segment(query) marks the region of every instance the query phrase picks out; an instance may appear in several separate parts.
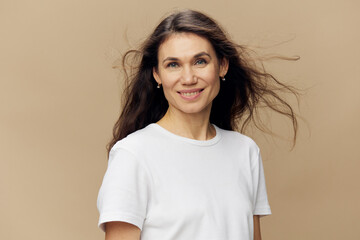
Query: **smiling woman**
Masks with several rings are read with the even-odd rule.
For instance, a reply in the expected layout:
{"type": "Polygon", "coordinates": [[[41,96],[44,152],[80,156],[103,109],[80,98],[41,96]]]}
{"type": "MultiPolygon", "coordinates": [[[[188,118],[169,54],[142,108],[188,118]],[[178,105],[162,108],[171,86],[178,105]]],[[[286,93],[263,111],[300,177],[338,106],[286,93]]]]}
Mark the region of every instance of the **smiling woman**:
{"type": "Polygon", "coordinates": [[[192,33],[179,33],[171,36],[160,46],[158,53],[159,65],[153,68],[153,74],[155,79],[158,84],[163,86],[164,95],[168,102],[169,107],[165,116],[160,123],[164,121],[167,117],[172,116],[174,120],[184,121],[183,117],[183,113],[191,114],[191,118],[195,118],[208,119],[210,115],[211,107],[212,102],[217,95],[220,89],[220,85],[219,76],[225,76],[228,66],[228,62],[225,58],[219,62],[214,49],[211,44],[207,39],[192,33]]]}
{"type": "Polygon", "coordinates": [[[271,109],[290,118],[294,127],[294,139],[296,138],[297,122],[292,109],[273,89],[284,89],[296,94],[291,87],[284,85],[262,69],[258,69],[245,58],[246,53],[245,48],[230,41],[224,32],[213,19],[197,11],[186,10],[171,14],[158,25],[139,50],[131,50],[123,57],[123,66],[126,72],[126,63],[130,55],[135,53],[135,60],[141,60],[134,67],[132,74],[126,75],[128,81],[124,94],[124,104],[121,115],[115,125],[113,139],[109,144],[109,162],[98,197],[98,207],[100,214],[99,227],[106,232],[106,239],[140,239],[144,240],[162,239],[166,240],[195,239],[261,239],[259,216],[270,215],[271,211],[268,201],[261,156],[258,146],[248,137],[234,130],[244,130],[250,120],[256,122],[257,107],[265,104],[271,109]]]}

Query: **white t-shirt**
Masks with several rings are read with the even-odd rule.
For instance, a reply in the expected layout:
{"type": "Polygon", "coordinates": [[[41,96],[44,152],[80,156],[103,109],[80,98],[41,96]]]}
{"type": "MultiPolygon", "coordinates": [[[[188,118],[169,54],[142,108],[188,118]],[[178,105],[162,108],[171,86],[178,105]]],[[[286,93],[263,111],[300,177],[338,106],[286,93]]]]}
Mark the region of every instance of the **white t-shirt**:
{"type": "Polygon", "coordinates": [[[104,223],[111,221],[124,221],[135,225],[141,229],[141,240],[253,240],[253,215],[268,215],[272,213],[268,202],[262,162],[258,147],[251,139],[237,132],[223,130],[215,126],[216,136],[209,140],[203,141],[186,138],[171,133],[157,124],[151,124],[146,127],[129,135],[115,144],[111,150],[107,169],[98,196],[97,206],[100,213],[99,226],[105,232],[104,223]]]}

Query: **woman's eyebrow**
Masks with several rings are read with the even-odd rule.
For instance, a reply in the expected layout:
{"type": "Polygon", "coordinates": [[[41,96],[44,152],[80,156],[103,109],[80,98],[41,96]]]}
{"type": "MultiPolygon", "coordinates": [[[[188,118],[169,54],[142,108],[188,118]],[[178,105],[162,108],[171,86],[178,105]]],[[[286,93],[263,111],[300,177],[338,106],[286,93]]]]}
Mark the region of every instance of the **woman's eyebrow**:
{"type": "Polygon", "coordinates": [[[195,55],[194,54],[194,58],[197,58],[205,55],[209,57],[211,60],[211,56],[207,53],[205,52],[201,52],[199,53],[195,55]]]}
{"type": "MultiPolygon", "coordinates": [[[[208,53],[204,52],[200,52],[200,53],[195,54],[193,58],[197,58],[206,55],[204,56],[208,56],[211,60],[211,57],[208,53]]],[[[162,61],[163,63],[167,61],[178,61],[179,59],[175,57],[168,57],[166,58],[162,61]]]]}
{"type": "Polygon", "coordinates": [[[179,59],[175,57],[168,57],[164,59],[163,62],[163,63],[167,61],[178,61],[179,59]]]}

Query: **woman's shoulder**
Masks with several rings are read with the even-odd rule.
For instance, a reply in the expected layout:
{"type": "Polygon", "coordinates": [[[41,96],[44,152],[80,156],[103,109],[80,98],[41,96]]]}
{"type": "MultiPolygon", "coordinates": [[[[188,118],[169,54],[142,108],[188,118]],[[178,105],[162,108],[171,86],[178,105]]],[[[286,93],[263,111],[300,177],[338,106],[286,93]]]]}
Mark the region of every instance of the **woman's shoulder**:
{"type": "Polygon", "coordinates": [[[113,147],[113,149],[115,149],[130,145],[141,145],[149,141],[151,141],[151,139],[154,134],[153,127],[152,129],[152,124],[150,124],[145,127],[134,132],[128,135],[124,138],[118,141],[113,147]]]}
{"type": "Polygon", "coordinates": [[[145,146],[149,144],[153,141],[155,133],[151,123],[145,127],[134,132],[128,135],[124,138],[115,143],[116,144],[112,147],[111,151],[114,151],[121,148],[130,150],[132,149],[136,150],[141,149],[142,146],[145,146]]]}
{"type": "Polygon", "coordinates": [[[231,130],[227,130],[217,127],[217,129],[220,133],[222,137],[224,140],[232,143],[237,145],[238,144],[244,145],[252,149],[258,150],[259,148],[255,141],[250,137],[244,134],[237,131],[231,130]]]}

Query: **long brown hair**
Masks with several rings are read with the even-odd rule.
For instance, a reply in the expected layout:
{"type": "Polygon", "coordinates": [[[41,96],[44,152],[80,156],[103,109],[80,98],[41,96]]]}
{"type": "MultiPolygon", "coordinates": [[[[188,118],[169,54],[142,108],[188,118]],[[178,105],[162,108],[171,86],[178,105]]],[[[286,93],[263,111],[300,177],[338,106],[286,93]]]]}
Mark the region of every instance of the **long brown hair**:
{"type": "Polygon", "coordinates": [[[257,118],[258,107],[264,105],[290,119],[292,123],[295,143],[297,131],[297,119],[293,109],[279,94],[277,90],[289,92],[297,96],[297,92],[291,87],[279,81],[249,57],[249,51],[245,47],[230,41],[225,32],[213,19],[200,12],[191,10],[185,10],[174,13],[163,19],[153,32],[144,42],[139,50],[128,50],[122,60],[122,67],[124,71],[126,83],[123,96],[123,106],[121,114],[113,129],[113,138],[108,145],[108,152],[116,142],[124,138],[129,134],[161,119],[168,109],[168,103],[162,91],[158,89],[152,73],[153,68],[158,66],[158,48],[171,34],[184,32],[197,34],[209,40],[215,50],[218,60],[226,58],[229,62],[229,68],[226,76],[226,81],[221,81],[220,91],[213,102],[210,117],[210,122],[221,128],[228,130],[236,130],[243,132],[251,121],[255,126],[262,130],[267,129],[257,118]],[[127,66],[131,66],[130,73],[127,66]]]}

